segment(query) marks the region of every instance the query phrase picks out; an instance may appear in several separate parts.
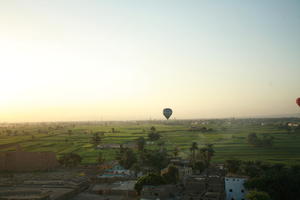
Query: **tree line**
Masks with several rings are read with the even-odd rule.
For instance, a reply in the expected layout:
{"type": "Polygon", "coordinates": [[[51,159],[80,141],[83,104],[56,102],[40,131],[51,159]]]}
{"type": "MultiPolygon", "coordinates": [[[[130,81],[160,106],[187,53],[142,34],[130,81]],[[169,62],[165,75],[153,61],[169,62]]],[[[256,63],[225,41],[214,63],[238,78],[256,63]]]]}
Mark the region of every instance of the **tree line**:
{"type": "Polygon", "coordinates": [[[299,199],[300,193],[299,187],[300,183],[300,165],[291,166],[287,166],[282,164],[270,164],[259,161],[250,161],[230,160],[225,161],[225,166],[228,172],[240,174],[245,175],[249,177],[244,186],[249,190],[255,190],[262,191],[266,192],[270,196],[272,200],[293,199],[299,199]]]}

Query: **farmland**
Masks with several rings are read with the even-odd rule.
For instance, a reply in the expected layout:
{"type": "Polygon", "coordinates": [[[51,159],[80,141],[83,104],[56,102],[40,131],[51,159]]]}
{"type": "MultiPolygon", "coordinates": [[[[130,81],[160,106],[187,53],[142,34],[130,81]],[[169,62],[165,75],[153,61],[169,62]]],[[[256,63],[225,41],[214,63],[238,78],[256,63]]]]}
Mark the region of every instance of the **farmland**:
{"type": "Polygon", "coordinates": [[[163,143],[164,146],[170,154],[176,146],[180,149],[180,156],[189,158],[191,142],[197,142],[200,147],[205,144],[210,143],[214,144],[215,154],[212,162],[221,162],[228,159],[255,160],[259,160],[271,163],[284,163],[289,165],[300,164],[300,131],[288,131],[280,126],[290,122],[299,123],[300,119],[295,118],[287,119],[229,119],[207,120],[181,120],[159,121],[139,121],[117,122],[79,122],[57,123],[37,123],[15,124],[1,124],[0,131],[0,151],[15,151],[18,144],[24,151],[51,151],[56,152],[58,156],[71,152],[77,153],[83,157],[83,164],[95,164],[100,150],[107,161],[115,158],[117,150],[111,149],[98,150],[90,141],[94,133],[101,133],[101,144],[123,144],[133,142],[140,137],[147,139],[150,132],[150,128],[154,126],[156,130],[161,136],[159,140],[146,145],[147,149],[159,149],[163,143]],[[273,146],[269,147],[256,147],[248,144],[247,137],[249,133],[255,133],[260,137],[265,135],[274,137],[273,146]],[[200,131],[204,127],[211,131],[200,131]]]}

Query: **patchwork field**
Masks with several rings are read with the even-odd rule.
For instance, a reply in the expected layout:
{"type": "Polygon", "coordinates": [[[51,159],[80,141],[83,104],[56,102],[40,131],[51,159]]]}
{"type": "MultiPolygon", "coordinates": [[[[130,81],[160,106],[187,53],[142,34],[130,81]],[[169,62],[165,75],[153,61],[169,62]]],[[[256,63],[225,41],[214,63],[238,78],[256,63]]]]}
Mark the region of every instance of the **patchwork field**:
{"type": "Polygon", "coordinates": [[[133,142],[142,135],[146,140],[151,127],[154,126],[157,132],[161,134],[161,139],[151,144],[146,145],[146,148],[153,149],[159,149],[162,142],[167,150],[171,153],[175,147],[180,147],[180,156],[187,157],[190,155],[190,147],[193,142],[197,142],[200,148],[203,144],[212,143],[216,152],[212,162],[221,162],[228,159],[255,160],[259,160],[272,163],[284,163],[289,165],[300,164],[300,131],[290,132],[279,127],[291,121],[294,123],[300,123],[300,119],[238,119],[216,120],[152,121],[124,122],[102,122],[60,123],[26,124],[2,124],[0,128],[0,151],[14,151],[19,144],[23,150],[30,151],[51,151],[56,152],[58,156],[70,152],[74,152],[80,154],[83,158],[83,164],[89,164],[96,163],[98,153],[101,151],[107,160],[114,160],[117,150],[109,149],[102,150],[95,149],[91,141],[93,134],[97,132],[103,133],[102,139],[101,143],[108,144],[114,143],[123,144],[133,142]],[[264,135],[273,136],[273,147],[256,147],[248,144],[247,137],[249,133],[256,133],[260,138],[264,135]],[[206,132],[202,132],[198,129],[203,127],[210,128],[213,130],[206,132]]]}

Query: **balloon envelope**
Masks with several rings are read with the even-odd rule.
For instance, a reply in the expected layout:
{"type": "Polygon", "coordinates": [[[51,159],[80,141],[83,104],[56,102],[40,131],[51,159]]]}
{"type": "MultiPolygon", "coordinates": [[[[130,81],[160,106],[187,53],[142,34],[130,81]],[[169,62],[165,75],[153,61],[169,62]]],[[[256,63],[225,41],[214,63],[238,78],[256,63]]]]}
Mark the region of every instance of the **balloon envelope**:
{"type": "Polygon", "coordinates": [[[300,107],[300,97],[296,99],[296,102],[299,107],[300,107]]]}
{"type": "Polygon", "coordinates": [[[163,111],[163,115],[167,118],[165,119],[169,119],[172,114],[172,109],[168,108],[165,108],[163,111]]]}

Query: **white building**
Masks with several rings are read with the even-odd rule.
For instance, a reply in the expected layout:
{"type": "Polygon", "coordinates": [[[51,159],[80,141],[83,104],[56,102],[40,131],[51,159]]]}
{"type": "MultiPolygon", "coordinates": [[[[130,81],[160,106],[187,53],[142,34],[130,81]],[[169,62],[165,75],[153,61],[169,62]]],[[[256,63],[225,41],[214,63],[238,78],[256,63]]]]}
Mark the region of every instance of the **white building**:
{"type": "Polygon", "coordinates": [[[244,186],[245,181],[246,183],[247,177],[237,176],[226,176],[225,179],[225,184],[226,200],[246,200],[246,198],[245,197],[247,192],[244,186]]]}

